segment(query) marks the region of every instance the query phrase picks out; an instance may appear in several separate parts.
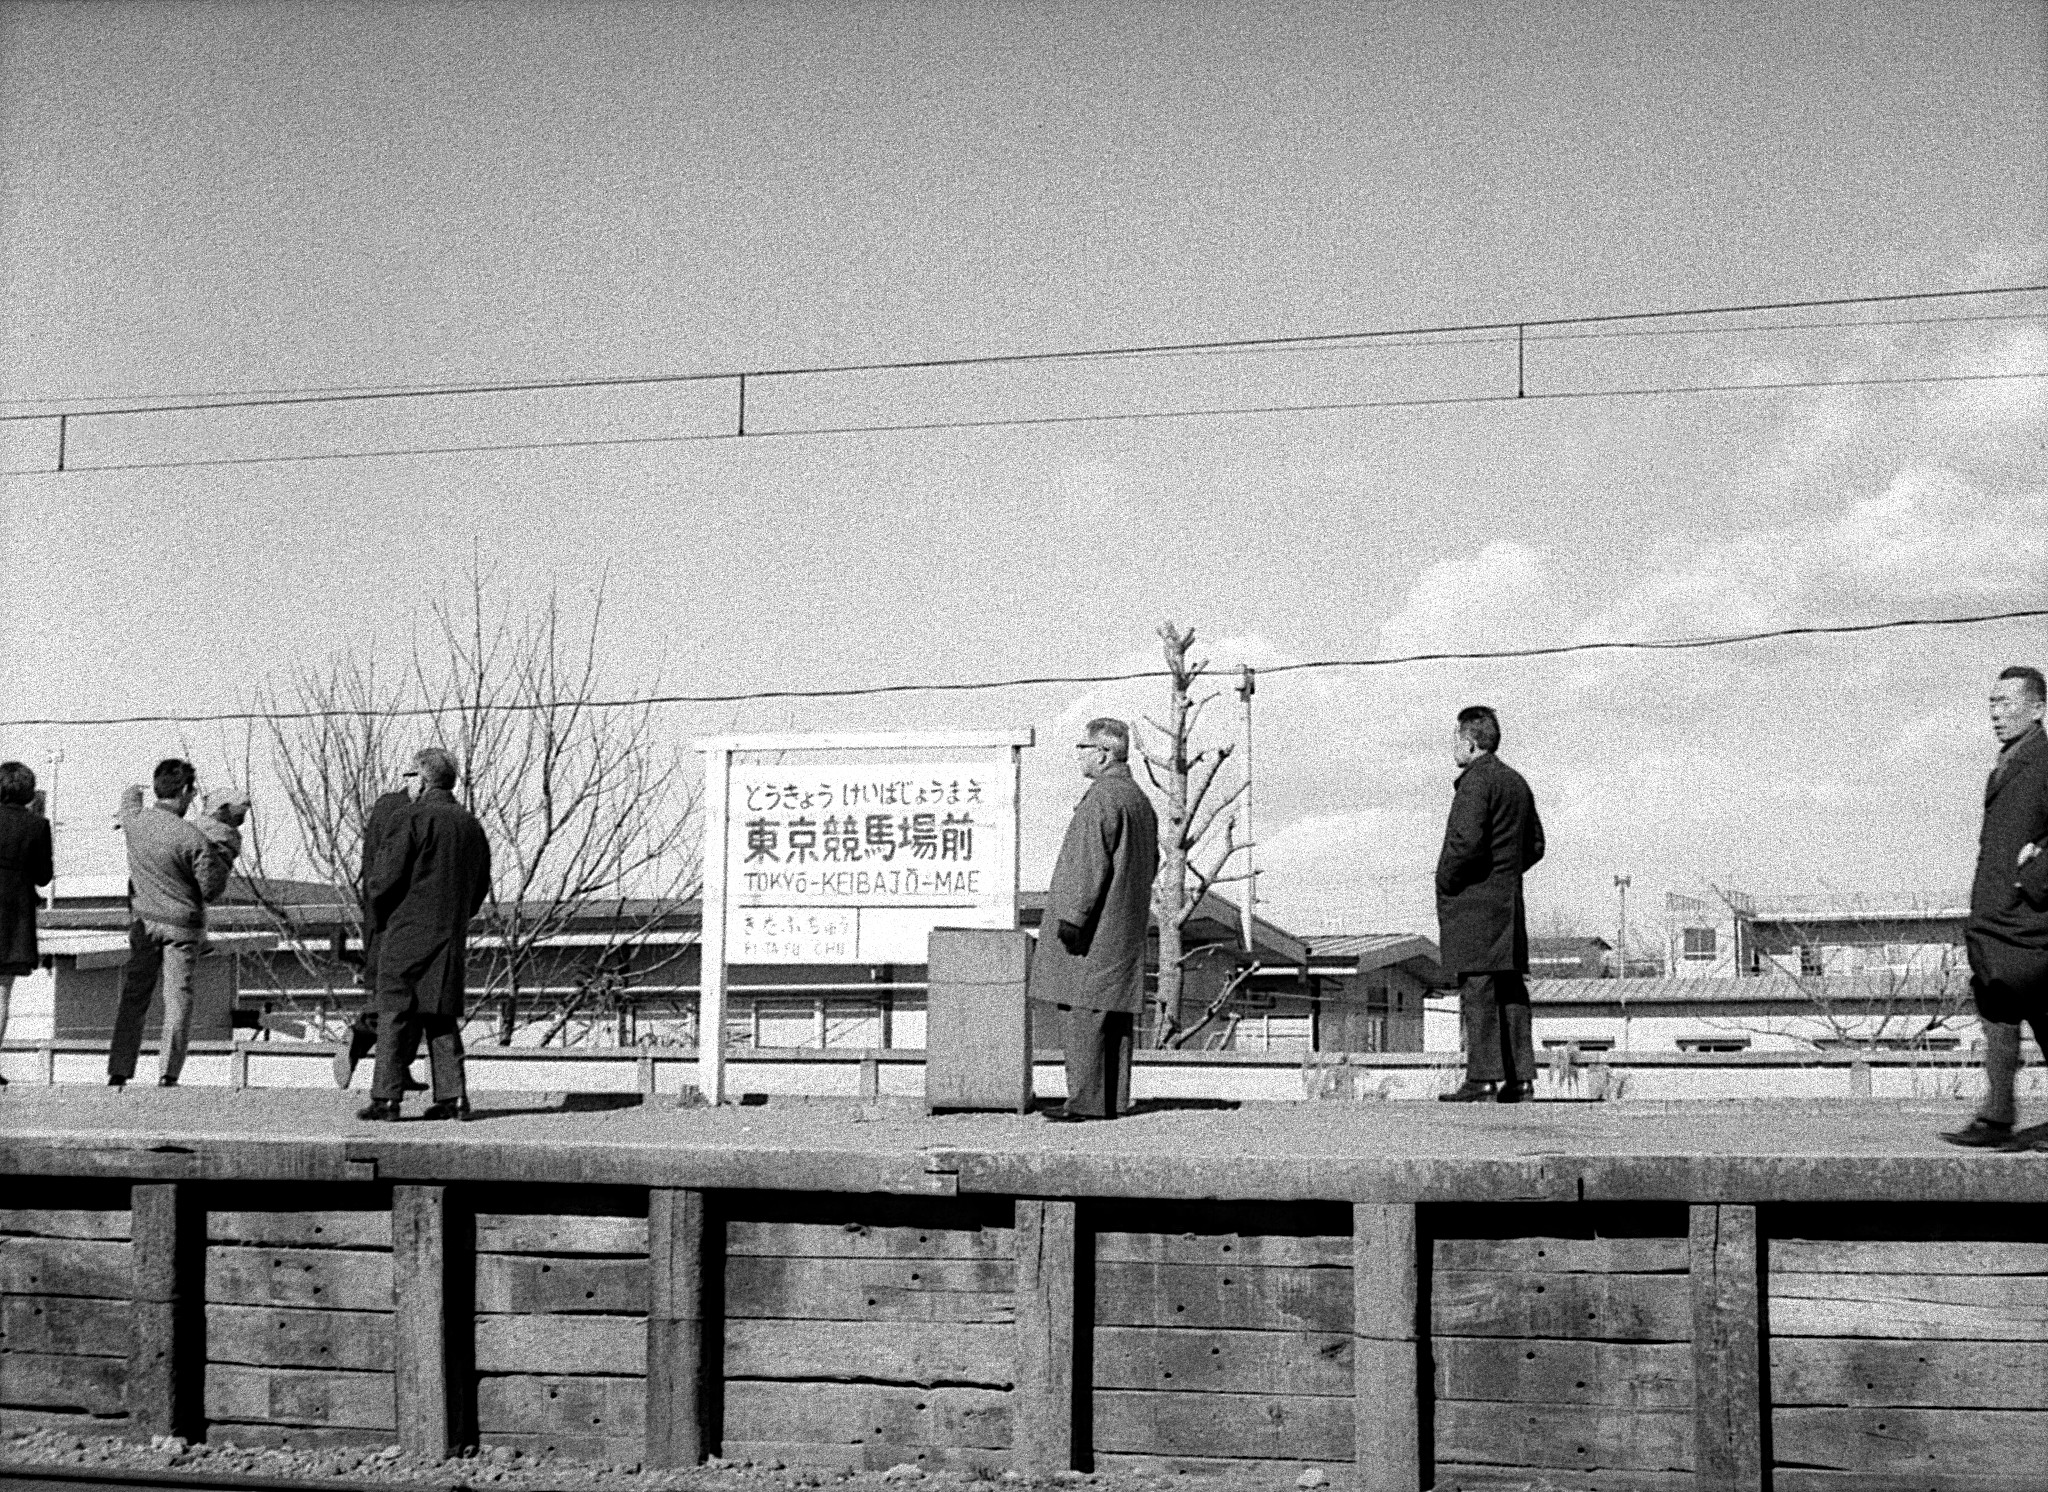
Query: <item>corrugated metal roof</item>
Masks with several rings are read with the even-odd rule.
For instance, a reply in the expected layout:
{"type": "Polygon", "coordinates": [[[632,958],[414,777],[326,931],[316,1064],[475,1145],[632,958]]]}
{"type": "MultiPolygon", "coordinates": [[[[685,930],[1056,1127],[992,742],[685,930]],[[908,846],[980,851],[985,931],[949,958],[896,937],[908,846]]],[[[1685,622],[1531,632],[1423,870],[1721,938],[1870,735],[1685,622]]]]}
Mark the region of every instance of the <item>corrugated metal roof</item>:
{"type": "Polygon", "coordinates": [[[1969,994],[1968,969],[1955,968],[1945,971],[1880,972],[1795,978],[1790,976],[1658,978],[1538,979],[1528,981],[1532,1004],[1570,1003],[1620,1005],[1779,1002],[1802,1005],[1829,1004],[1880,1004],[1890,1001],[1960,1000],[1969,994]]]}

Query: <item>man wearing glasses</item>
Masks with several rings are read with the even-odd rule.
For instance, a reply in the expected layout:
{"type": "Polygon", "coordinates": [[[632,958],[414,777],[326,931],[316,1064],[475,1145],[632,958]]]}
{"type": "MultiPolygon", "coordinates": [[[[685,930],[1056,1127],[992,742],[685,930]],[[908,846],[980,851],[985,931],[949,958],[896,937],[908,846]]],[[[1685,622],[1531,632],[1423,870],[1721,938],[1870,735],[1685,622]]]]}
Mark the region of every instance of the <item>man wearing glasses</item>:
{"type": "Polygon", "coordinates": [[[1134,1021],[1143,1001],[1145,959],[1152,890],[1158,866],[1156,813],[1128,767],[1129,729],[1124,720],[1092,719],[1076,748],[1081,773],[1091,784],[1076,807],[1055,866],[1030,974],[1030,997],[1061,1012],[1068,1095],[1065,1105],[1047,1115],[1055,1123],[1114,1118],[1127,1105],[1134,1021]]]}

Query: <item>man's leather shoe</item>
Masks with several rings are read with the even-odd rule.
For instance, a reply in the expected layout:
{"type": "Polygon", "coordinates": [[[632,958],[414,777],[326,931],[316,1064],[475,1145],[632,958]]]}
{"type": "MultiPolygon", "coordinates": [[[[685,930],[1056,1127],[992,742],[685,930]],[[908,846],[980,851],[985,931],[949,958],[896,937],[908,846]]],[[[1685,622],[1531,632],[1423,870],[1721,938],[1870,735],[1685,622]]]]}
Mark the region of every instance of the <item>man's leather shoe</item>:
{"type": "Polygon", "coordinates": [[[350,1044],[344,1043],[337,1046],[332,1063],[333,1076],[337,1087],[344,1090],[349,1088],[357,1063],[350,1044]]]}
{"type": "Polygon", "coordinates": [[[424,1120],[436,1121],[445,1120],[467,1121],[471,1115],[470,1106],[466,1098],[460,1098],[434,1102],[425,1109],[420,1117],[424,1120]]]}
{"type": "Polygon", "coordinates": [[[157,1084],[160,1088],[170,1088],[178,1086],[178,1077],[166,1075],[160,1075],[157,1084]]]}
{"type": "Polygon", "coordinates": [[[1494,1100],[1496,1085],[1491,1082],[1467,1080],[1456,1090],[1438,1095],[1438,1101],[1460,1103],[1489,1102],[1494,1100]]]}
{"type": "Polygon", "coordinates": [[[1527,1102],[1533,1097],[1534,1083],[1509,1081],[1501,1084],[1496,1094],[1496,1102],[1503,1104],[1527,1102]]]}
{"type": "Polygon", "coordinates": [[[1043,1117],[1047,1123],[1080,1123],[1093,1121],[1098,1117],[1082,1113],[1076,1112],[1064,1107],[1047,1110],[1043,1117]]]}
{"type": "Polygon", "coordinates": [[[118,1090],[124,1089],[127,1079],[124,1077],[110,1074],[107,1080],[108,1087],[118,1090]]]}
{"type": "Polygon", "coordinates": [[[1977,1117],[1961,1130],[1940,1132],[1939,1138],[1950,1144],[1970,1148],[1996,1148],[2010,1143],[2013,1137],[2012,1126],[1977,1117]]]}
{"type": "Polygon", "coordinates": [[[368,1105],[356,1112],[357,1120],[375,1122],[388,1122],[397,1121],[400,1117],[400,1106],[399,1101],[373,1098],[368,1105]]]}

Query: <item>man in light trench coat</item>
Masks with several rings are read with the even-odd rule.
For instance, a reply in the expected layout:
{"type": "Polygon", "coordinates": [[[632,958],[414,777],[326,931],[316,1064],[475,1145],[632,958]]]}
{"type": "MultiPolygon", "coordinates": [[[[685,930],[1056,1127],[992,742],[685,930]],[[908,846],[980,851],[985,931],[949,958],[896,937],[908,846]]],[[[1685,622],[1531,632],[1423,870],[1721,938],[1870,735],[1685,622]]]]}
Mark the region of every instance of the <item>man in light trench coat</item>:
{"type": "Polygon", "coordinates": [[[401,1058],[415,1051],[422,1031],[428,1044],[434,1101],[422,1116],[429,1119],[465,1119],[469,1116],[460,1028],[464,1010],[467,926],[489,895],[492,857],[482,825],[452,795],[458,771],[451,753],[433,746],[416,754],[410,776],[418,783],[411,812],[382,839],[368,885],[373,914],[380,931],[375,954],[376,994],[380,1020],[371,1103],[357,1115],[365,1120],[396,1120],[408,1076],[401,1058]]]}
{"type": "Polygon", "coordinates": [[[1082,774],[1092,783],[1075,808],[1054,871],[1030,974],[1031,999],[1061,1012],[1068,1095],[1065,1106],[1047,1114],[1054,1123],[1112,1118],[1127,1106],[1134,1020],[1142,1005],[1152,890],[1158,867],[1156,813],[1128,767],[1130,728],[1120,719],[1096,718],[1076,745],[1082,774]]]}

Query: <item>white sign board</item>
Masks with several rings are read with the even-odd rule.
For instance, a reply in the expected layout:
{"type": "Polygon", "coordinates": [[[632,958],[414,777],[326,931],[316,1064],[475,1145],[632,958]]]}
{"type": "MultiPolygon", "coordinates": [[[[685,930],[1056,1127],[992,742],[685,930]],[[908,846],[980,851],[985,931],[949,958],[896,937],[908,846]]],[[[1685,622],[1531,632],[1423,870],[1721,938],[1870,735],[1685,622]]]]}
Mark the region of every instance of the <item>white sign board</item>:
{"type": "Polygon", "coordinates": [[[791,765],[731,765],[724,853],[725,957],[728,964],[923,963],[930,929],[937,926],[1014,927],[1017,866],[1015,767],[1012,761],[948,762],[887,765],[822,765],[800,761],[791,765]]]}

